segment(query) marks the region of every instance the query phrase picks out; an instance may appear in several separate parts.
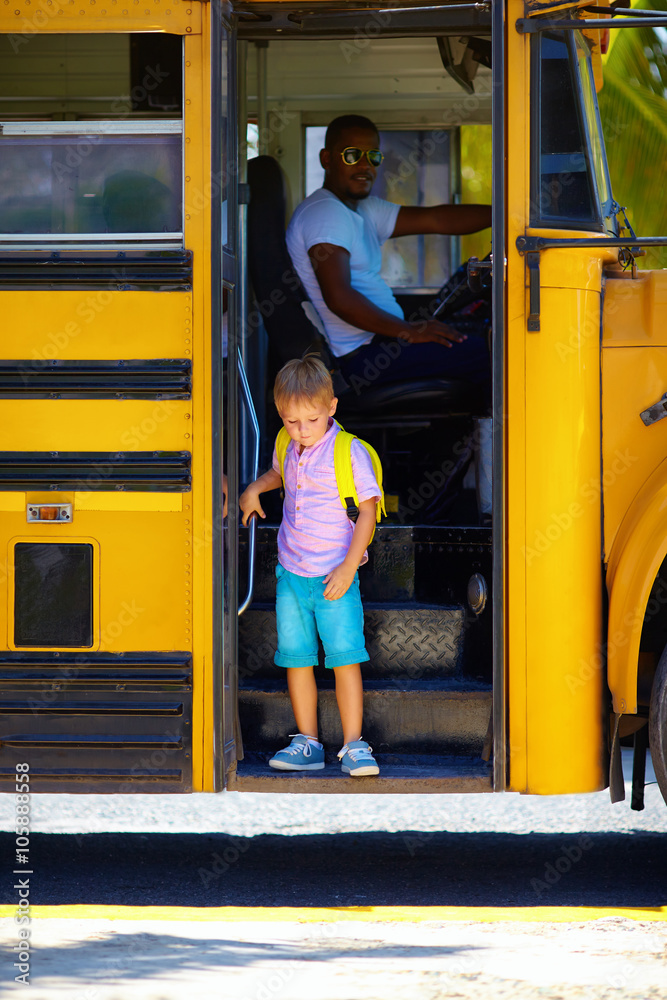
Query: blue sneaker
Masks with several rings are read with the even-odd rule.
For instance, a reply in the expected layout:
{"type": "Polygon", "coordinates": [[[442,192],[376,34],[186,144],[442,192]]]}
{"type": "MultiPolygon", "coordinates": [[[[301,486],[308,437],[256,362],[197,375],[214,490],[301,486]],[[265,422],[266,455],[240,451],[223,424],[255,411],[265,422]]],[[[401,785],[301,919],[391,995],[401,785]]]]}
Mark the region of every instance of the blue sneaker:
{"type": "Polygon", "coordinates": [[[289,746],[277,752],[268,763],[270,767],[281,770],[298,771],[323,769],[325,765],[323,746],[318,747],[309,741],[307,737],[301,734],[293,735],[292,740],[289,746]]]}
{"type": "Polygon", "coordinates": [[[351,776],[370,776],[379,774],[379,768],[372,754],[372,749],[366,741],[362,739],[345,744],[337,756],[341,761],[341,769],[343,773],[347,773],[351,776]]]}

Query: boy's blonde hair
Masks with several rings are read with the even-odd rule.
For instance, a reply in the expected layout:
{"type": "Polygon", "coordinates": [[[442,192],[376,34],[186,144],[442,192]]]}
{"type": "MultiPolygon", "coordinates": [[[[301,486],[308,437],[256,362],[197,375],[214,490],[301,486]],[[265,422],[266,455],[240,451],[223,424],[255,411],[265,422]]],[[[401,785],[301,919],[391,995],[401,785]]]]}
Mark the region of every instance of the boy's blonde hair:
{"type": "Polygon", "coordinates": [[[290,360],[279,372],[274,383],[274,401],[279,414],[283,411],[286,405],[293,400],[321,401],[325,405],[329,404],[334,396],[331,374],[318,356],[308,355],[302,358],[290,360]]]}

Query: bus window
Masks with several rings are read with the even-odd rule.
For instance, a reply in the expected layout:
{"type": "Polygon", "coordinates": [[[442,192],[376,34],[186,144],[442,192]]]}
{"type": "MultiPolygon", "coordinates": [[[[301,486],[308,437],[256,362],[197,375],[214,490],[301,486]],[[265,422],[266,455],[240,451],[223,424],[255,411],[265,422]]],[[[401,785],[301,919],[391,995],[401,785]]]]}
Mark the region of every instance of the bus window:
{"type": "Polygon", "coordinates": [[[162,122],[160,132],[153,135],[128,133],[126,125],[106,122],[83,126],[79,123],[34,123],[3,123],[3,164],[0,194],[0,230],[3,240],[29,242],[77,238],[93,241],[117,239],[122,233],[180,243],[182,238],[181,122],[162,122]]]}
{"type": "Polygon", "coordinates": [[[531,203],[531,225],[557,225],[578,228],[600,228],[601,222],[588,161],[584,127],[573,76],[573,61],[570,56],[570,41],[541,34],[534,45],[535,73],[537,80],[538,97],[533,106],[533,161],[531,203]]]}
{"type": "Polygon", "coordinates": [[[576,32],[574,38],[583,98],[583,108],[589,141],[590,155],[597,192],[597,199],[602,211],[602,217],[606,220],[609,230],[616,231],[616,220],[613,212],[614,202],[612,195],[605,150],[603,142],[601,125],[589,48],[583,36],[576,32]]]}
{"type": "Polygon", "coordinates": [[[10,100],[0,100],[2,123],[2,185],[0,191],[0,237],[9,244],[30,246],[128,241],[182,247],[182,39],[153,33],[138,39],[129,34],[103,38],[92,36],[64,40],[59,34],[40,38],[41,56],[58,67],[51,76],[26,73],[24,53],[4,53],[11,77],[10,100]],[[79,73],[66,73],[63,67],[76,63],[79,73]]]}

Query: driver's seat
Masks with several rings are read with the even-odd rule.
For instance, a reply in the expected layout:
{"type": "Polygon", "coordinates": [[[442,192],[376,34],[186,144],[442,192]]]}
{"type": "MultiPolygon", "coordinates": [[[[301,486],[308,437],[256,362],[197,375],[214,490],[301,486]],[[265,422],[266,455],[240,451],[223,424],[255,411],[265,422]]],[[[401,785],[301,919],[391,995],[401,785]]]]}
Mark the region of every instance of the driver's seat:
{"type": "Polygon", "coordinates": [[[269,341],[274,372],[290,359],[302,356],[309,347],[321,355],[332,372],[340,417],[353,427],[356,417],[364,417],[364,425],[390,426],[397,419],[402,427],[413,418],[423,420],[478,411],[480,406],[480,387],[461,381],[442,378],[420,378],[366,386],[355,392],[345,380],[323,336],[316,327],[317,316],[294,270],[285,241],[286,198],[283,172],[274,158],[264,155],[248,160],[248,179],[250,194],[247,221],[248,263],[251,283],[269,341]]]}

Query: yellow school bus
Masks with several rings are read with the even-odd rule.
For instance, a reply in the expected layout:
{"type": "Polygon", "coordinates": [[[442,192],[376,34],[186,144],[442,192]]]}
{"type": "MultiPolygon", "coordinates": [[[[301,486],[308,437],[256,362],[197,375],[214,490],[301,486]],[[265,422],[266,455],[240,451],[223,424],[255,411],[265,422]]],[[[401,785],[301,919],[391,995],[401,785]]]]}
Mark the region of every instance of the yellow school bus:
{"type": "MultiPolygon", "coordinates": [[[[647,743],[663,795],[667,798],[667,615],[665,611],[667,463],[667,271],[636,268],[642,252],[667,242],[629,231],[611,190],[597,101],[606,33],[628,25],[666,25],[666,16],[589,4],[504,1],[380,4],[317,0],[306,7],[286,0],[16,0],[0,9],[0,305],[3,318],[0,385],[2,580],[0,775],[7,790],[18,768],[35,791],[517,792],[549,795],[610,789],[614,800],[622,796],[621,745],[634,745],[633,804],[641,806],[647,743]],[[374,119],[386,158],[375,193],[402,204],[474,200],[488,187],[494,227],[475,242],[443,235],[387,241],[383,271],[408,316],[438,315],[454,325],[490,333],[493,360],[491,413],[460,381],[425,379],[379,387],[370,371],[361,390],[338,384],[340,422],[376,445],[383,458],[388,510],[360,575],[371,661],[365,667],[365,729],[382,769],[379,778],[345,778],[334,759],[318,774],[272,773],[266,763],[294,726],[282,672],[273,666],[277,499],[265,524],[240,528],[236,500],[241,488],[270,463],[276,427],[269,388],[281,362],[325,345],[286,255],[283,230],[293,208],[322,182],[317,156],[328,121],[351,111],[374,119]]],[[[321,736],[329,752],[340,746],[334,694],[321,670],[321,736]]]]}

